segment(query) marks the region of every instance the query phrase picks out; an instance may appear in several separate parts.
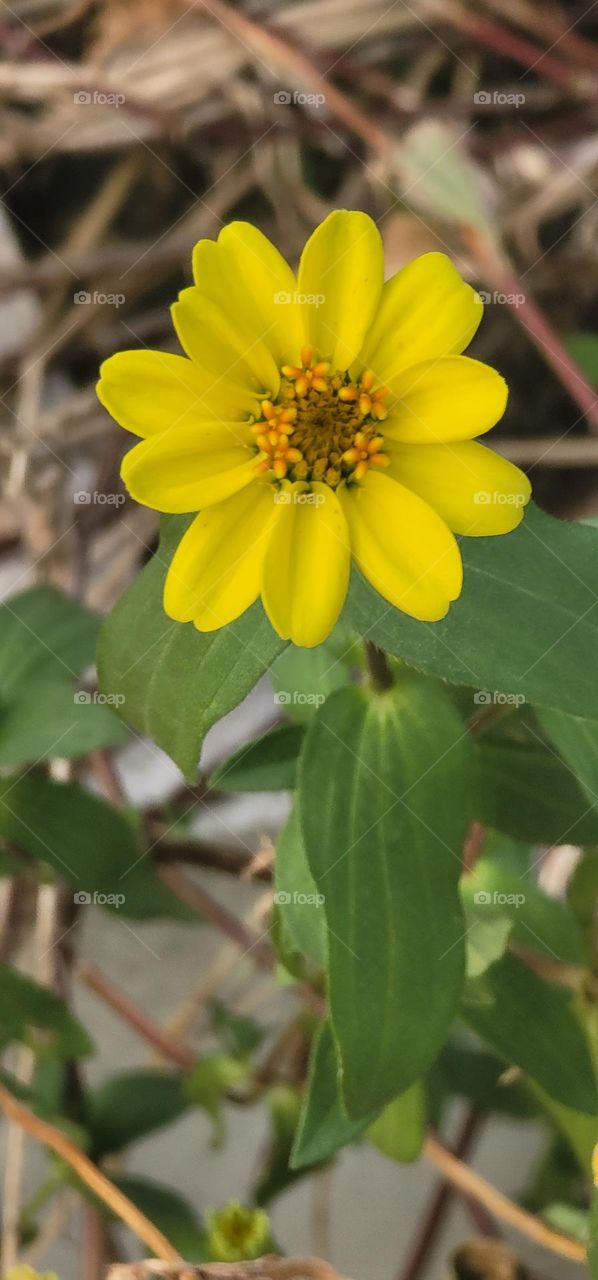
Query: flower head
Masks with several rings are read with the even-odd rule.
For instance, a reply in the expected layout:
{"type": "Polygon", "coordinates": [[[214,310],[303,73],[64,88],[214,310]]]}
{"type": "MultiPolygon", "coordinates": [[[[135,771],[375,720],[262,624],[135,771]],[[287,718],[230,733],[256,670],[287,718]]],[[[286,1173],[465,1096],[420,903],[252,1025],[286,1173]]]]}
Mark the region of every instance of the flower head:
{"type": "Polygon", "coordinates": [[[335,211],[319,226],[304,247],[297,278],[271,243],[249,223],[231,223],[216,241],[199,241],[194,252],[194,285],[182,291],[171,313],[185,356],[143,350],[118,353],[102,365],[99,398],[121,425],[144,438],[124,459],[122,475],[134,499],[165,513],[198,513],[177,548],[165,583],[164,608],[171,617],[210,632],[234,620],[260,596],[277,634],[309,648],[325,639],[337,620],[347,592],[351,559],[385,599],[411,616],[432,622],[443,617],[462,588],[462,564],[455,536],[506,534],[518,525],[530,493],[529,481],[517,467],[472,440],[495,425],[504,412],[508,389],[497,371],[462,354],[481,322],[482,302],[445,255],[433,252],[415,259],[384,284],[382,243],[374,222],[362,212],[335,211]]]}
{"type": "Polygon", "coordinates": [[[217,1259],[228,1262],[248,1260],[258,1257],[270,1244],[270,1224],[268,1216],[263,1210],[249,1208],[236,1201],[231,1201],[225,1208],[208,1215],[208,1235],[210,1251],[217,1259]]]}

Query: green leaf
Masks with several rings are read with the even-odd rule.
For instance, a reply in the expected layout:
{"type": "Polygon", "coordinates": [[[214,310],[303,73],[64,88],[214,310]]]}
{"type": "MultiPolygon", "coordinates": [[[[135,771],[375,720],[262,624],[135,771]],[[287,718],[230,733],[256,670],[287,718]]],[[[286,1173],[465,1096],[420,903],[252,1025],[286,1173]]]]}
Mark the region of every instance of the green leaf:
{"type": "Polygon", "coordinates": [[[585,802],[583,806],[584,811],[592,805],[591,817],[598,826],[598,723],[581,717],[568,715],[562,712],[551,710],[537,712],[540,722],[561,756],[580,784],[585,802]]]}
{"type": "Polygon", "coordinates": [[[220,1145],[224,1136],[224,1125],[222,1113],[223,1105],[228,1090],[233,1086],[245,1082],[247,1075],[247,1067],[235,1057],[219,1052],[205,1055],[187,1077],[185,1088],[191,1102],[205,1110],[214,1122],[213,1137],[213,1147],[220,1145]]]}
{"type": "Polygon", "coordinates": [[[566,963],[579,964],[583,961],[582,939],[572,911],[565,902],[550,897],[541,890],[527,871],[526,861],[522,860],[521,872],[517,874],[504,868],[499,862],[500,836],[495,841],[478,861],[472,871],[461,880],[461,895],[467,910],[482,919],[492,919],[497,916],[510,919],[512,940],[528,948],[557,958],[566,963]]]}
{"type": "Polygon", "coordinates": [[[127,732],[109,706],[91,700],[91,695],[76,693],[66,682],[53,680],[20,690],[18,697],[8,704],[0,705],[0,765],[19,766],[32,761],[37,762],[54,757],[74,758],[93,751],[118,745],[127,740],[127,732]]]}
{"type": "Polygon", "coordinates": [[[588,1212],[577,1207],[566,1203],[556,1202],[546,1206],[542,1211],[541,1216],[544,1222],[554,1230],[584,1244],[588,1244],[590,1225],[588,1212]]]}
{"type": "Polygon", "coordinates": [[[97,660],[102,691],[125,699],[118,712],[131,727],[147,735],[168,753],[189,780],[194,781],[202,742],[208,728],[243,700],[285,646],[271,627],[258,602],[228,627],[209,633],[199,633],[192,624],[175,623],[165,615],[162,603],[164,581],[169,563],[191,517],[175,517],[164,521],[159,549],[103,625],[97,660]]]}
{"type": "Polygon", "coordinates": [[[55,994],[9,966],[0,963],[0,1048],[15,1040],[34,1045],[39,1052],[56,1054],[61,1057],[77,1058],[91,1053],[93,1047],[85,1030],[55,994]]]}
{"type": "Polygon", "coordinates": [[[569,993],[541,979],[514,956],[508,954],[489,968],[483,976],[467,984],[462,1003],[463,1016],[470,1027],[508,1063],[517,1065],[557,1101],[592,1116],[598,1105],[596,1086],[589,1048],[581,1027],[572,1011],[569,993]]]}
{"type": "Polygon", "coordinates": [[[330,1010],[341,1059],[344,1097],[348,1112],[354,1119],[375,1113],[423,1074],[439,1050],[456,1005],[463,978],[464,927],[458,887],[462,847],[468,822],[467,778],[470,762],[470,745],[462,723],[444,689],[405,671],[393,691],[371,695],[354,687],[333,693],[310,724],[300,764],[299,809],[307,856],[318,891],[323,895],[328,933],[330,1010]]]}
{"type": "Polygon", "coordinates": [[[275,865],[275,898],[283,928],[287,932],[293,946],[310,960],[320,970],[326,965],[326,922],[322,902],[308,864],[297,811],[293,810],[277,842],[275,865]]]}
{"type": "Polygon", "coordinates": [[[420,622],[391,607],[356,573],[352,582],[346,614],[351,624],[375,643],[419,669],[458,684],[521,695],[532,703],[598,718],[598,682],[588,681],[588,672],[594,669],[598,637],[598,530],[548,517],[532,504],[516,532],[500,537],[463,538],[464,589],[444,620],[433,624],[420,622]]]}
{"type": "Polygon", "coordinates": [[[381,1153],[393,1160],[404,1163],[413,1162],[419,1158],[424,1143],[426,1124],[426,1100],[425,1091],[422,1081],[417,1081],[388,1105],[367,1132],[368,1139],[381,1153]]]}
{"type": "Polygon", "coordinates": [[[325,642],[312,649],[302,649],[290,644],[274,662],[270,674],[277,702],[295,723],[307,724],[330,693],[350,683],[350,667],[360,665],[361,657],[356,645],[354,635],[345,627],[339,624],[325,642]]]}
{"type": "Polygon", "coordinates": [[[303,729],[297,725],[283,725],[272,730],[237,751],[211,775],[208,785],[211,789],[227,792],[247,792],[292,789],[295,784],[298,757],[300,753],[304,735],[303,729]]]}
{"type": "Polygon", "coordinates": [[[198,1217],[189,1202],[169,1188],[155,1181],[132,1175],[112,1177],[112,1181],[145,1215],[163,1234],[187,1261],[196,1264],[208,1260],[207,1236],[198,1217]]]}
{"type": "Polygon", "coordinates": [[[341,1102],[338,1063],[333,1033],[329,1022],[325,1020],[317,1031],[312,1047],[307,1087],[290,1161],[292,1169],[299,1169],[328,1160],[341,1148],[355,1141],[366,1130],[368,1119],[351,1120],[345,1113],[341,1102]]]}
{"type": "Polygon", "coordinates": [[[209,1002],[209,1011],[212,1028],[219,1037],[225,1048],[231,1054],[242,1058],[251,1054],[263,1041],[266,1031],[252,1018],[236,1013],[219,1000],[214,999],[209,1002]]]}
{"type": "Polygon", "coordinates": [[[588,811],[588,805],[581,788],[573,774],[548,746],[540,742],[524,744],[488,741],[481,743],[477,750],[474,780],[474,808],[478,820],[506,834],[524,841],[555,844],[576,841],[582,844],[598,842],[598,814],[588,811]]]}
{"type": "Polygon", "coordinates": [[[183,1088],[183,1076],[179,1073],[156,1070],[131,1071],[112,1077],[87,1097],[86,1120],[92,1136],[93,1159],[97,1160],[108,1153],[120,1152],[130,1144],[160,1129],[178,1119],[190,1106],[190,1101],[183,1088]]]}
{"type": "Polygon", "coordinates": [[[58,783],[40,774],[30,772],[20,778],[0,782],[0,835],[35,858],[49,865],[73,887],[75,899],[81,905],[103,905],[125,916],[141,919],[164,915],[184,920],[193,919],[192,913],[160,882],[142,848],[130,821],[99,798],[86,792],[77,785],[58,783]]]}
{"type": "Polygon", "coordinates": [[[591,1176],[593,1148],[598,1140],[598,1116],[585,1114],[557,1102],[532,1081],[528,1081],[528,1087],[560,1134],[568,1143],[571,1150],[574,1154],[585,1177],[591,1176]]]}
{"type": "Polygon", "coordinates": [[[468,912],[466,916],[467,936],[466,940],[467,950],[466,970],[468,978],[478,978],[503,955],[507,947],[512,928],[512,921],[507,917],[498,913],[485,918],[481,915],[468,912]]]}
{"type": "Polygon", "coordinates": [[[0,606],[0,701],[6,696],[12,700],[17,690],[26,690],[34,683],[49,680],[54,681],[77,675],[93,661],[99,624],[99,619],[77,602],[51,587],[40,585],[15,596],[0,606]]]}
{"type": "Polygon", "coordinates": [[[453,1096],[466,1099],[479,1109],[518,1118],[526,1118],[537,1115],[538,1109],[533,1104],[527,1092],[519,1082],[505,1076],[504,1062],[490,1053],[453,1038],[444,1045],[432,1070],[431,1077],[435,1090],[451,1100],[453,1096]]]}
{"type": "Polygon", "coordinates": [[[303,1171],[294,1169],[290,1163],[290,1155],[299,1117],[300,1099],[297,1089],[280,1083],[270,1088],[267,1094],[267,1103],[270,1114],[271,1126],[269,1140],[254,1190],[254,1196],[256,1204],[263,1206],[303,1175],[303,1171]]]}
{"type": "Polygon", "coordinates": [[[590,332],[579,332],[568,337],[566,345],[585,375],[593,385],[598,386],[598,335],[590,332]]]}

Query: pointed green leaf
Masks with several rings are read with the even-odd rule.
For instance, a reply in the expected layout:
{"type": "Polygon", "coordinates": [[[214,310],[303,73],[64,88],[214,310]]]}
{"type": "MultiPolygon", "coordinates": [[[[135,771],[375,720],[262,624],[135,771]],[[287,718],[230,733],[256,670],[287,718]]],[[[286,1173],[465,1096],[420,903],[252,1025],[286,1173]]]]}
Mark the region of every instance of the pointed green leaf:
{"type": "Polygon", "coordinates": [[[291,1156],[291,1168],[298,1169],[329,1159],[341,1148],[356,1140],[364,1131],[368,1123],[368,1119],[350,1120],[344,1111],[341,1102],[338,1058],[330,1022],[326,1021],[318,1029],[312,1047],[306,1092],[291,1156]]]}
{"type": "Polygon", "coordinates": [[[275,728],[251,743],[242,747],[214,771],[207,783],[211,789],[229,792],[246,792],[290,789],[294,787],[298,760],[304,736],[302,726],[291,724],[275,728]]]}
{"type": "Polygon", "coordinates": [[[512,533],[501,537],[461,539],[464,564],[463,594],[451,607],[445,620],[432,624],[419,622],[392,608],[358,574],[354,575],[346,613],[347,620],[363,635],[420,670],[484,691],[500,691],[523,696],[528,702],[598,719],[598,682],[587,679],[594,667],[598,640],[598,529],[550,518],[533,505],[526,512],[522,525],[512,533]]]}
{"type": "Polygon", "coordinates": [[[75,784],[61,784],[38,773],[30,772],[20,778],[0,781],[0,835],[33,857],[50,866],[73,887],[75,901],[82,905],[97,904],[114,910],[125,916],[139,919],[164,915],[184,920],[194,918],[191,913],[157,877],[150,860],[146,857],[130,821],[97,796],[89,794],[75,784]]]}
{"type": "Polygon", "coordinates": [[[52,587],[42,586],[32,588],[11,598],[0,606],[0,702],[6,695],[12,700],[17,690],[26,689],[39,681],[62,679],[77,675],[93,661],[99,624],[99,619],[79,603],[52,587]]]}
{"type": "Polygon", "coordinates": [[[513,955],[507,954],[488,969],[482,977],[467,983],[462,1002],[463,1016],[470,1027],[508,1063],[518,1066],[558,1102],[578,1111],[594,1115],[598,1106],[598,1096],[589,1048],[580,1024],[572,1011],[570,993],[543,980],[513,955]]]}
{"type": "Polygon", "coordinates": [[[308,860],[318,891],[323,895],[328,934],[330,1010],[341,1061],[345,1105],[354,1119],[373,1114],[406,1088],[428,1068],[439,1049],[455,1009],[463,977],[464,925],[458,889],[462,847],[468,821],[467,781],[471,748],[461,721],[442,687],[405,671],[394,689],[381,695],[350,687],[332,694],[310,723],[299,770],[299,811],[308,860]]]}
{"type": "Polygon", "coordinates": [[[367,1131],[367,1138],[379,1151],[390,1159],[408,1164],[418,1159],[421,1153],[425,1137],[426,1121],[426,1099],[423,1081],[417,1081],[390,1103],[367,1131]]]}
{"type": "Polygon", "coordinates": [[[0,1049],[15,1040],[38,1046],[45,1051],[63,1057],[74,1057],[84,1056],[92,1052],[92,1047],[86,1031],[78,1021],[68,1010],[63,1001],[51,991],[7,965],[0,964],[0,1049]]]}
{"type": "Polygon", "coordinates": [[[130,726],[147,735],[170,755],[188,779],[194,781],[202,742],[208,728],[244,699],[286,644],[274,632],[258,602],[235,622],[212,633],[199,633],[192,624],[180,624],[169,619],[164,613],[162,600],[165,575],[176,546],[189,524],[190,517],[175,517],[164,521],[159,549],[103,625],[98,654],[98,668],[102,692],[124,699],[117,711],[130,726]]]}

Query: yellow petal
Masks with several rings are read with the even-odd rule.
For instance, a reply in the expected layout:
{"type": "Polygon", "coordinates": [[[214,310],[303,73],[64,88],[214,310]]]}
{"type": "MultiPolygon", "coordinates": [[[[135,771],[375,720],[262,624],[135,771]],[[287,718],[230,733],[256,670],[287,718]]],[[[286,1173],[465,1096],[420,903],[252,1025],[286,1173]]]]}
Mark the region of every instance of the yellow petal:
{"type": "Polygon", "coordinates": [[[272,353],[278,366],[284,363],[297,364],[305,341],[301,313],[296,301],[297,283],[293,271],[278,251],[264,235],[249,223],[238,221],[230,224],[221,231],[217,241],[201,240],[195,247],[193,257],[194,280],[200,292],[241,323],[245,332],[261,339],[272,353]]]}
{"type": "Polygon", "coordinates": [[[277,513],[274,498],[276,491],[270,483],[255,481],[241,491],[200,513],[189,528],[178,546],[167,576],[164,594],[164,607],[167,614],[178,621],[187,622],[192,619],[200,631],[213,631],[231,622],[246,610],[260,594],[262,564],[270,530],[277,513]]]}
{"type": "Polygon", "coordinates": [[[435,621],[445,616],[451,601],[459,596],[462,585],[462,569],[460,553],[454,537],[442,519],[419,497],[391,478],[369,471],[361,485],[342,486],[339,495],[350,531],[352,554],[360,570],[380,594],[399,609],[421,620],[435,621]]]}
{"type": "Polygon", "coordinates": [[[174,326],[181,344],[187,355],[203,369],[211,371],[215,381],[225,383],[230,380],[255,392],[275,397],[278,390],[280,379],[277,365],[257,326],[248,331],[241,316],[236,317],[233,309],[226,309],[204,296],[196,286],[182,291],[171,309],[174,326]]]}
{"type": "Polygon", "coordinates": [[[381,239],[375,223],[362,212],[336,211],[329,215],[310,237],[303,251],[298,274],[298,293],[307,300],[302,303],[307,344],[311,345],[337,369],[344,370],[356,359],[375,314],[383,282],[383,251],[381,239]]]}
{"type": "Polygon", "coordinates": [[[508,388],[503,378],[491,367],[465,356],[456,356],[414,365],[386,384],[394,400],[389,403],[389,415],[384,424],[384,434],[402,443],[429,444],[468,440],[491,429],[503,415],[508,397],[508,388]]]}
{"type": "Polygon", "coordinates": [[[335,625],[343,605],[349,581],[350,551],[346,522],[336,493],[325,484],[313,483],[309,489],[304,483],[284,484],[279,495],[278,517],[270,539],[264,562],[262,592],[264,607],[273,627],[283,639],[290,639],[295,645],[310,648],[324,641],[335,625]]]}
{"type": "Polygon", "coordinates": [[[181,356],[152,350],[121,351],[107,359],[101,366],[97,392],[100,401],[121,426],[143,438],[183,424],[187,425],[210,418],[225,419],[246,419],[257,412],[258,399],[251,391],[198,368],[193,362],[181,356]]]}
{"type": "Polygon", "coordinates": [[[250,446],[252,438],[248,427],[238,423],[218,424],[210,422],[192,426],[181,426],[176,430],[153,436],[134,447],[123,459],[121,474],[130,493],[139,502],[165,513],[188,513],[218,502],[241,489],[255,477],[255,454],[250,446]]]}
{"type": "Polygon", "coordinates": [[[377,314],[368,334],[355,371],[356,376],[364,368],[371,368],[378,382],[385,384],[405,367],[422,361],[460,353],[468,346],[482,318],[483,306],[480,296],[472,287],[465,283],[448,257],[442,253],[432,252],[420,256],[405,266],[384,285],[377,314]]]}
{"type": "Polygon", "coordinates": [[[511,462],[478,443],[468,442],[444,446],[424,445],[400,445],[388,442],[387,450],[392,462],[386,473],[417,494],[435,510],[455,533],[470,536],[485,536],[508,533],[520,523],[531,492],[531,485],[525,474],[511,462]]]}

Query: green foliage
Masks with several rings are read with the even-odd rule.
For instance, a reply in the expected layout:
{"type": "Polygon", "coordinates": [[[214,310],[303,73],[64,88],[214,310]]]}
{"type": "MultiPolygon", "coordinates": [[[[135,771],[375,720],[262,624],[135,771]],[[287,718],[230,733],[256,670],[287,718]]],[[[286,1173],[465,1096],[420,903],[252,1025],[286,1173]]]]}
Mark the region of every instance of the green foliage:
{"type": "Polygon", "coordinates": [[[467,538],[463,540],[464,586],[461,597],[453,604],[445,620],[428,626],[390,608],[362,578],[354,575],[346,612],[350,624],[360,633],[423,672],[484,691],[500,691],[525,697],[531,703],[598,718],[598,683],[587,676],[593,670],[598,639],[598,529],[562,522],[545,515],[532,504],[518,530],[500,538],[467,538]]]}
{"type": "Polygon", "coordinates": [[[190,1107],[190,1100],[185,1091],[182,1075],[156,1070],[128,1072],[111,1078],[87,1097],[86,1122],[91,1134],[94,1158],[98,1159],[106,1154],[119,1152],[129,1145],[179,1118],[190,1107]]]}
{"type": "Polygon", "coordinates": [[[104,694],[124,699],[118,711],[130,726],[150,737],[169,754],[190,781],[195,778],[201,744],[207,729],[243,699],[284,647],[257,603],[229,627],[210,633],[199,633],[192,624],[184,625],[167,620],[162,608],[163,584],[170,559],[189,520],[186,516],[164,520],[164,530],[158,551],[111,614],[103,628],[98,657],[100,681],[104,694]]]}
{"type": "Polygon", "coordinates": [[[342,1087],[347,1110],[356,1120],[378,1110],[421,1075],[437,1054],[455,1010],[463,978],[463,920],[458,892],[460,855],[467,827],[469,746],[459,718],[442,688],[406,673],[393,691],[380,695],[347,688],[332,695],[311,722],[301,760],[299,783],[299,811],[309,865],[324,903],[328,935],[330,1009],[342,1067],[342,1087]]]}
{"type": "Polygon", "coordinates": [[[272,730],[236,752],[213,772],[209,780],[210,789],[228,792],[245,792],[290,789],[295,785],[297,763],[304,735],[301,726],[288,724],[272,730]]]}
{"type": "Polygon", "coordinates": [[[0,964],[0,1049],[15,1040],[34,1046],[39,1053],[54,1054],[64,1057],[78,1057],[92,1053],[92,1046],[86,1031],[55,994],[9,966],[0,964]]]}
{"type": "Polygon", "coordinates": [[[506,954],[492,965],[481,977],[468,982],[462,999],[462,1013],[469,1026],[507,1062],[518,1066],[555,1100],[592,1115],[598,1110],[598,1098],[593,1068],[587,1041],[572,1009],[570,994],[539,977],[513,955],[506,954]]]}
{"type": "Polygon", "coordinates": [[[140,919],[163,915],[185,920],[190,918],[190,913],[158,879],[143,851],[131,821],[103,801],[74,784],[60,784],[40,774],[31,772],[15,780],[0,783],[0,835],[41,862],[47,864],[73,887],[75,904],[89,905],[92,901],[130,917],[140,919]]]}

